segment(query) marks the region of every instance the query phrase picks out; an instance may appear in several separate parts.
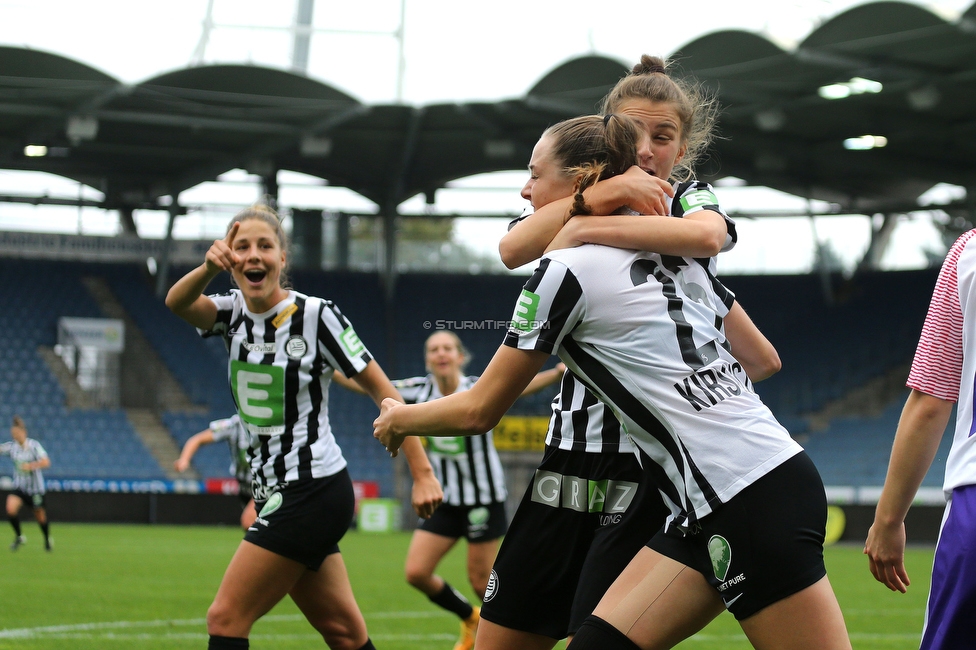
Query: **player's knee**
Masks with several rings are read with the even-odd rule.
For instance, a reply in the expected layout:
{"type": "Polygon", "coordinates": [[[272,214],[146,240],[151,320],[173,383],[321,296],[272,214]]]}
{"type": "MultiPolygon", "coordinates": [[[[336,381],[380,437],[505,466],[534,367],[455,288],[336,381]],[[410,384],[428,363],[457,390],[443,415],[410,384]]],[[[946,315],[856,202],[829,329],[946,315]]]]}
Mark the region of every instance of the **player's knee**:
{"type": "Polygon", "coordinates": [[[320,633],[330,650],[357,650],[362,647],[367,638],[365,623],[361,621],[345,620],[340,620],[336,618],[323,618],[318,620],[308,620],[311,625],[320,633]]]}
{"type": "Polygon", "coordinates": [[[206,618],[208,634],[212,635],[232,637],[237,637],[246,636],[250,629],[250,625],[244,625],[241,620],[239,613],[234,611],[224,603],[216,599],[208,609],[206,618]]]}
{"type": "Polygon", "coordinates": [[[431,574],[424,569],[420,567],[408,563],[405,567],[405,578],[408,584],[419,590],[424,591],[431,578],[431,574]]]}

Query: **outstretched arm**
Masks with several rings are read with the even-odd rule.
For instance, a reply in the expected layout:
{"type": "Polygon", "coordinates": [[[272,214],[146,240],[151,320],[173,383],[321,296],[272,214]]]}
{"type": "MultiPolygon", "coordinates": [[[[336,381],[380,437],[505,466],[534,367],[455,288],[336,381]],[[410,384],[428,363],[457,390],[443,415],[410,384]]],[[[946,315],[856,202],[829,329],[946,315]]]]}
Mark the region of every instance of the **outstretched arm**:
{"type": "Polygon", "coordinates": [[[441,436],[478,435],[493,428],[521,394],[549,357],[546,352],[519,350],[502,345],[498,350],[479,379],[470,389],[422,404],[406,405],[388,398],[382,402],[380,415],[374,422],[374,435],[393,455],[403,445],[405,449],[412,436],[441,436]]]}
{"type": "Polygon", "coordinates": [[[192,436],[187,440],[182,449],[179,457],[174,463],[174,468],[179,472],[185,472],[189,467],[192,459],[200,447],[214,443],[213,431],[209,428],[192,436]]]}
{"type": "Polygon", "coordinates": [[[537,373],[522,392],[520,397],[527,396],[536,393],[553,384],[559,381],[566,369],[565,364],[559,362],[553,368],[537,373]]]}
{"type": "MultiPolygon", "coordinates": [[[[418,515],[423,518],[429,518],[443,500],[443,492],[419,438],[414,438],[402,446],[413,480],[411,502],[418,515]]],[[[376,361],[371,360],[363,371],[353,377],[353,381],[379,406],[387,401],[392,401],[402,404],[402,398],[376,361]]]]}
{"type": "MultiPolygon", "coordinates": [[[[597,183],[582,192],[594,215],[609,215],[625,205],[642,214],[653,215],[668,215],[668,197],[673,197],[674,191],[669,182],[652,176],[635,165],[625,173],[597,183]]],[[[540,258],[556,235],[568,220],[575,197],[570,196],[552,202],[539,208],[530,216],[516,224],[499,242],[499,254],[506,267],[512,269],[540,258]]]]}
{"type": "Polygon", "coordinates": [[[884,486],[876,510],[874,522],[868,532],[864,552],[868,557],[870,570],[873,576],[893,591],[906,592],[910,582],[904,563],[906,539],[904,520],[920,485],[934,458],[951,414],[953,403],[912,389],[904,408],[896,432],[884,486]]]}
{"type": "Polygon", "coordinates": [[[360,394],[367,395],[367,393],[357,381],[347,378],[341,371],[336,370],[333,374],[332,378],[332,382],[346,389],[360,394]]]}

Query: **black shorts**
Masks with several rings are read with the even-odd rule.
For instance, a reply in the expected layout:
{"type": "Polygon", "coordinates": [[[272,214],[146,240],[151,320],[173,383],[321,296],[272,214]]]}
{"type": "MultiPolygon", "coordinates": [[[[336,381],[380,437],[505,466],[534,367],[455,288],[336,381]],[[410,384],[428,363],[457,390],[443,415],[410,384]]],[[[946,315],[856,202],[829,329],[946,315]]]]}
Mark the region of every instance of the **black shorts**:
{"type": "Polygon", "coordinates": [[[826,500],[822,481],[815,466],[805,452],[801,452],[756,481],[699,522],[692,533],[682,537],[677,531],[671,533],[659,532],[646,546],[699,571],[720,594],[728,610],[740,621],[771,604],[811,586],[826,575],[823,557],[823,548],[826,520],[826,500]]]}
{"type": "Polygon", "coordinates": [[[662,527],[669,512],[658,492],[649,481],[634,454],[595,454],[547,448],[545,456],[522,500],[500,549],[491,574],[482,609],[482,617],[504,627],[559,639],[576,632],[584,619],[591,613],[610,585],[652,535],[662,527]]]}
{"type": "Polygon", "coordinates": [[[475,543],[495,540],[505,535],[507,528],[507,520],[504,502],[497,502],[486,505],[474,506],[460,506],[441,504],[429,519],[420,519],[419,529],[442,536],[454,539],[464,538],[475,543]]]}
{"type": "Polygon", "coordinates": [[[29,494],[21,488],[17,488],[10,493],[21,499],[25,505],[32,509],[45,507],[45,494],[43,493],[29,494]]]}
{"type": "Polygon", "coordinates": [[[329,477],[287,483],[282,487],[273,489],[268,498],[255,504],[258,515],[255,521],[247,530],[244,540],[282,556],[296,561],[313,570],[317,570],[327,555],[339,552],[338,543],[352,523],[355,497],[348,471],[344,469],[329,477]]]}

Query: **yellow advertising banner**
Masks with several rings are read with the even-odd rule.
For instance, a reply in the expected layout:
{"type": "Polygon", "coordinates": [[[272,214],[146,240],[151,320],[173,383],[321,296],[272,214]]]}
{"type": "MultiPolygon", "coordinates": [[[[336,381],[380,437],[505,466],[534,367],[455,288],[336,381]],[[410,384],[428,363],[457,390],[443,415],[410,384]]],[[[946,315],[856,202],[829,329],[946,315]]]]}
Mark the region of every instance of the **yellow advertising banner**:
{"type": "Polygon", "coordinates": [[[504,416],[493,431],[493,438],[496,449],[500,451],[544,451],[549,420],[548,416],[504,416]]]}

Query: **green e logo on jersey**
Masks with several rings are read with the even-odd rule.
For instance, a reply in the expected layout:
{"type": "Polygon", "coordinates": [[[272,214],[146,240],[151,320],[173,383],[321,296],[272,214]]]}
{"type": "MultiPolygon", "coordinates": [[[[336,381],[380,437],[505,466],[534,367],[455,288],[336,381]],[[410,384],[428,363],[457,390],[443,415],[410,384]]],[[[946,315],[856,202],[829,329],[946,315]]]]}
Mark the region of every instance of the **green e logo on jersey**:
{"type": "Polygon", "coordinates": [[[349,356],[354,357],[359,355],[365,350],[364,346],[356,333],[351,326],[342,332],[340,339],[349,356]]]}
{"type": "Polygon", "coordinates": [[[284,425],[284,369],[276,366],[256,364],[231,360],[231,388],[237,400],[241,417],[247,423],[261,427],[284,425]]]}
{"type": "Polygon", "coordinates": [[[540,296],[524,288],[518,299],[512,321],[512,326],[517,329],[524,331],[528,331],[532,329],[535,321],[540,300],[540,296]]]}
{"type": "Polygon", "coordinates": [[[680,202],[685,212],[689,212],[694,209],[701,208],[707,205],[718,205],[717,198],[711,191],[703,190],[697,190],[681,197],[680,202]]]}
{"type": "Polygon", "coordinates": [[[431,451],[445,455],[454,456],[464,454],[466,450],[465,437],[434,437],[432,436],[428,438],[428,446],[431,451]]]}

